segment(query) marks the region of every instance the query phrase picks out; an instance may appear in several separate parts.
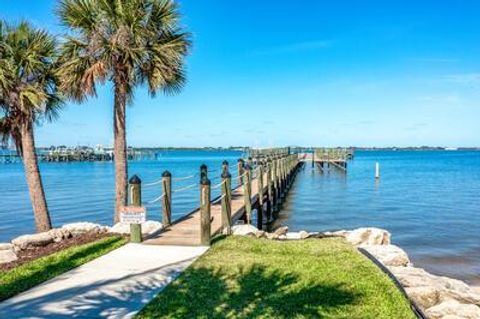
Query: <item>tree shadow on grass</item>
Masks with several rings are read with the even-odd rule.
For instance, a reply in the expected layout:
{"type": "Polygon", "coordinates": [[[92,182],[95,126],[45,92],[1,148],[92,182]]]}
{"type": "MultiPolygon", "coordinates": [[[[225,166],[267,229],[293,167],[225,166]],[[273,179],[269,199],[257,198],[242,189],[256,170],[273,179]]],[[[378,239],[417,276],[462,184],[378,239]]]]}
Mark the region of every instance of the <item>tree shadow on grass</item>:
{"type": "Polygon", "coordinates": [[[234,275],[221,270],[214,270],[206,268],[190,268],[180,277],[153,300],[141,314],[143,318],[256,318],[260,317],[275,318],[288,318],[297,317],[320,318],[327,316],[331,316],[338,311],[338,307],[356,303],[360,295],[348,291],[340,285],[322,284],[315,282],[303,282],[297,275],[276,270],[272,270],[260,265],[255,265],[246,269],[239,269],[238,273],[234,275]]]}

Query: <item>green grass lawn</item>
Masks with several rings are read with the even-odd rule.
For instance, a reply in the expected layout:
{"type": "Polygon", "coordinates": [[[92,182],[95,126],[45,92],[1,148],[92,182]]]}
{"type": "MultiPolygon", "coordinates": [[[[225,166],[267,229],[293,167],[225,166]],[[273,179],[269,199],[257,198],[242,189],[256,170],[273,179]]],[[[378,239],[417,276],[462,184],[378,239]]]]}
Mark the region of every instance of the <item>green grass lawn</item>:
{"type": "Polygon", "coordinates": [[[232,236],[216,242],[212,248],[158,295],[138,314],[137,318],[371,318],[405,319],[415,318],[408,302],[389,279],[370,261],[341,239],[317,239],[283,242],[232,236]]]}
{"type": "Polygon", "coordinates": [[[118,236],[104,238],[90,243],[78,246],[73,246],[66,249],[38,259],[31,261],[5,272],[0,272],[0,301],[8,298],[72,269],[79,266],[121,246],[126,243],[126,239],[118,236]]]}

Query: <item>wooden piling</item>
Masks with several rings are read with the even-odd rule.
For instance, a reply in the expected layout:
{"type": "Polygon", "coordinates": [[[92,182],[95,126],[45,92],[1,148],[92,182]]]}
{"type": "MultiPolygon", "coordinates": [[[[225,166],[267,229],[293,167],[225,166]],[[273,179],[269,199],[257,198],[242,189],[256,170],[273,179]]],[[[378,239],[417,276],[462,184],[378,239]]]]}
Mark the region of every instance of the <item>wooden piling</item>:
{"type": "Polygon", "coordinates": [[[247,224],[251,224],[251,214],[252,210],[251,195],[251,168],[247,163],[244,168],[244,177],[243,181],[244,191],[245,216],[247,224]]]}
{"type": "MultiPolygon", "coordinates": [[[[133,206],[140,207],[142,206],[141,202],[141,180],[137,175],[133,175],[130,179],[129,182],[130,204],[133,206]]],[[[143,239],[142,236],[142,229],[141,224],[130,224],[130,242],[135,243],[141,243],[143,239]]]]}
{"type": "Polygon", "coordinates": [[[207,176],[203,175],[200,180],[200,244],[206,246],[210,246],[211,236],[211,190],[211,183],[207,176]]]}
{"type": "Polygon", "coordinates": [[[238,186],[241,186],[243,183],[243,178],[242,176],[244,172],[244,164],[245,164],[243,159],[238,159],[237,164],[237,169],[238,179],[238,183],[237,181],[238,186]]]}
{"type": "Polygon", "coordinates": [[[162,222],[165,227],[167,227],[171,225],[171,192],[172,188],[171,177],[171,173],[167,170],[162,173],[162,191],[163,195],[162,202],[162,222]]]}
{"type": "Polygon", "coordinates": [[[268,224],[271,220],[272,214],[273,194],[272,169],[272,163],[270,159],[270,158],[267,159],[266,168],[266,173],[267,191],[267,195],[266,220],[268,224]]]}
{"type": "Polygon", "coordinates": [[[258,179],[257,177],[258,195],[257,216],[257,228],[261,230],[263,225],[263,215],[264,193],[264,189],[263,176],[264,178],[263,163],[259,161],[258,168],[258,179]]]}
{"type": "Polygon", "coordinates": [[[208,169],[206,165],[207,164],[202,164],[200,167],[200,180],[204,179],[205,178],[209,179],[208,178],[208,169]]]}
{"type": "Polygon", "coordinates": [[[222,198],[221,197],[222,219],[222,223],[223,233],[229,235],[231,234],[232,219],[231,218],[231,175],[228,170],[228,162],[224,160],[223,166],[221,178],[222,178],[221,194],[222,198]]]}

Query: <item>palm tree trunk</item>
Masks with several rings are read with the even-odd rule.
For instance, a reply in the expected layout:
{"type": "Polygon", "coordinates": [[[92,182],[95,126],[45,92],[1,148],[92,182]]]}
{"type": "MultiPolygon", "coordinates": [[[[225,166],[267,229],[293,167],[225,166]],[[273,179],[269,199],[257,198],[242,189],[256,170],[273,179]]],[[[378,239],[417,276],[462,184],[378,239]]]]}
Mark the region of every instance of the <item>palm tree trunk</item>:
{"type": "Polygon", "coordinates": [[[29,121],[29,122],[22,125],[21,139],[22,147],[22,155],[27,183],[29,188],[30,197],[33,209],[37,232],[44,232],[49,230],[52,228],[44,191],[36,155],[33,128],[33,123],[29,121]]]}
{"type": "Polygon", "coordinates": [[[118,223],[120,219],[119,212],[119,207],[127,205],[127,155],[126,132],[126,108],[127,94],[125,85],[121,76],[117,75],[115,81],[114,117],[114,151],[115,173],[115,206],[114,223],[118,223]]]}

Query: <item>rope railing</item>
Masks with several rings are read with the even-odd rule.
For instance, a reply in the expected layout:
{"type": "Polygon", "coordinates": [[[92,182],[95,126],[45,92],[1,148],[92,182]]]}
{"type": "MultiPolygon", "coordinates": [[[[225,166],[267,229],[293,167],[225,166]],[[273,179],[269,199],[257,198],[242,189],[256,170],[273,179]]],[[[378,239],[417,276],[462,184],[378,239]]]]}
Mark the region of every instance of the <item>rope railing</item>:
{"type": "Polygon", "coordinates": [[[243,178],[247,173],[247,171],[245,171],[242,175],[235,177],[238,178],[243,178]]]}
{"type": "Polygon", "coordinates": [[[176,193],[184,191],[190,189],[194,187],[198,187],[198,185],[199,184],[195,183],[184,187],[172,190],[172,193],[176,193]]]}
{"type": "Polygon", "coordinates": [[[194,176],[198,176],[198,173],[194,174],[188,176],[180,177],[172,178],[172,181],[180,181],[190,179],[196,177],[194,176]]]}
{"type": "Polygon", "coordinates": [[[163,193],[163,194],[156,198],[151,201],[147,202],[147,204],[152,204],[157,202],[161,200],[165,195],[165,193],[163,193]]]}
{"type": "MultiPolygon", "coordinates": [[[[221,169],[208,170],[207,165],[201,165],[199,173],[173,178],[169,171],[163,171],[161,179],[142,185],[147,187],[161,184],[157,191],[148,191],[154,196],[158,196],[149,201],[144,201],[144,205],[159,205],[161,209],[162,223],[167,227],[183,220],[185,216],[181,217],[172,223],[172,208],[176,197],[171,194],[193,190],[177,198],[187,197],[191,198],[196,191],[200,191],[200,206],[187,215],[193,214],[198,211],[201,215],[200,222],[201,233],[200,237],[202,244],[209,245],[211,233],[210,229],[212,221],[211,217],[210,204],[221,203],[221,211],[215,209],[215,214],[221,214],[221,221],[223,230],[230,234],[232,222],[232,201],[243,200],[245,214],[248,224],[252,221],[251,214],[257,211],[257,227],[262,228],[262,209],[266,210],[268,222],[280,206],[285,194],[288,190],[295,174],[298,161],[291,156],[281,156],[273,159],[272,163],[259,162],[258,165],[251,163],[244,164],[242,160],[238,161],[234,174],[229,174],[228,162],[224,161],[221,169]],[[255,204],[252,191],[253,179],[257,184],[259,198],[257,198],[260,208],[253,209],[255,204]],[[186,181],[190,181],[176,184],[177,188],[172,190],[172,181],[186,181]],[[243,187],[243,195],[234,192],[238,187],[243,187]],[[232,179],[238,179],[236,186],[230,185],[232,179]],[[269,205],[263,208],[263,200],[268,200],[269,205]],[[212,199],[211,193],[219,194],[212,199]]],[[[133,206],[141,206],[141,180],[136,176],[132,176],[129,182],[129,194],[133,206]]],[[[237,207],[236,201],[233,207],[237,207]]]]}
{"type": "Polygon", "coordinates": [[[145,183],[141,186],[145,187],[148,187],[160,184],[162,183],[162,179],[159,179],[159,180],[149,183],[145,183]]]}
{"type": "Polygon", "coordinates": [[[213,186],[211,186],[211,189],[216,189],[222,186],[226,181],[226,179],[221,182],[213,186]]]}
{"type": "Polygon", "coordinates": [[[222,199],[225,198],[225,194],[221,196],[220,197],[213,201],[211,201],[211,204],[216,204],[220,202],[221,202],[222,199]]]}

